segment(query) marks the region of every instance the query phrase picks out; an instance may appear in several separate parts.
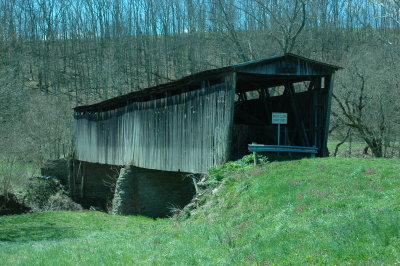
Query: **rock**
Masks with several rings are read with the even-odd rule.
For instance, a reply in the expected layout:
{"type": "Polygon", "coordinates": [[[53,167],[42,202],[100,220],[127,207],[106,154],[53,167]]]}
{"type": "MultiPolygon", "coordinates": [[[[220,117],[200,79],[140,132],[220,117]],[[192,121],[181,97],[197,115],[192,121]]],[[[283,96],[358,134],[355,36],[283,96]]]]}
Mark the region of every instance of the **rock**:
{"type": "Polygon", "coordinates": [[[119,176],[117,181],[112,204],[112,209],[111,213],[115,215],[116,214],[129,214],[137,212],[135,206],[134,197],[128,192],[134,191],[134,177],[133,179],[131,168],[128,166],[124,168],[121,168],[119,176]]]}
{"type": "Polygon", "coordinates": [[[195,194],[195,188],[193,184],[193,180],[186,174],[181,173],[146,169],[133,166],[128,166],[121,169],[119,177],[116,185],[113,202],[112,214],[131,214],[142,215],[154,218],[161,217],[168,217],[176,210],[181,210],[185,205],[189,203],[195,194]]]}

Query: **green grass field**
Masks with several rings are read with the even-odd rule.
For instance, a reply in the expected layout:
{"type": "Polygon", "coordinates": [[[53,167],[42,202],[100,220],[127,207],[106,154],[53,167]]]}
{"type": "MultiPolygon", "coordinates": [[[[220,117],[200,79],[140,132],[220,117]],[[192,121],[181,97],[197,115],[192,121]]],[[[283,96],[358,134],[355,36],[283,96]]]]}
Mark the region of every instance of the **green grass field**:
{"type": "Polygon", "coordinates": [[[223,182],[213,193],[209,192],[204,197],[205,203],[187,220],[165,219],[154,220],[142,217],[126,216],[112,216],[97,212],[52,212],[0,217],[0,256],[2,265],[90,265],[129,264],[139,265],[154,264],[188,264],[211,265],[246,264],[358,264],[367,265],[400,263],[400,159],[364,159],[324,158],[272,163],[257,167],[236,168],[233,172],[226,172],[223,182]]]}

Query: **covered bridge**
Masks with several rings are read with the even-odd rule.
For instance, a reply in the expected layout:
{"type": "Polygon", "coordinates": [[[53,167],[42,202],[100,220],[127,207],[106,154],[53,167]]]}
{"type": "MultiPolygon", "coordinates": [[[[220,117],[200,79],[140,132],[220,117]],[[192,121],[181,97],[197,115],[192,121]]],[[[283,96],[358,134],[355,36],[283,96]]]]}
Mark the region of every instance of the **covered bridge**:
{"type": "Polygon", "coordinates": [[[340,67],[315,61],[293,54],[285,54],[277,56],[197,73],[172,82],[133,92],[94,104],[81,106],[74,108],[75,114],[73,140],[76,152],[70,183],[73,192],[81,198],[110,198],[100,180],[100,175],[105,180],[112,172],[109,166],[134,165],[135,171],[134,191],[129,206],[136,206],[127,213],[137,213],[152,216],[163,216],[168,202],[187,204],[193,195],[192,180],[182,181],[182,173],[206,173],[209,168],[240,157],[248,153],[248,144],[255,142],[262,144],[277,144],[277,126],[272,124],[271,117],[272,112],[287,113],[287,123],[280,132],[281,145],[315,147],[318,156],[327,156],[327,142],[334,72],[340,67]],[[159,206],[165,206],[158,211],[153,211],[159,206]]]}
{"type": "Polygon", "coordinates": [[[178,171],[196,173],[206,172],[211,167],[245,155],[248,143],[276,144],[276,125],[271,125],[271,112],[288,112],[288,123],[285,129],[281,131],[283,144],[301,146],[316,146],[319,156],[327,156],[327,138],[332,90],[333,74],[340,67],[315,61],[293,54],[285,54],[273,57],[201,72],[176,81],[137,91],[91,105],[75,107],[74,143],[76,150],[76,159],[88,162],[115,165],[132,164],[139,167],[169,171],[178,171]]]}

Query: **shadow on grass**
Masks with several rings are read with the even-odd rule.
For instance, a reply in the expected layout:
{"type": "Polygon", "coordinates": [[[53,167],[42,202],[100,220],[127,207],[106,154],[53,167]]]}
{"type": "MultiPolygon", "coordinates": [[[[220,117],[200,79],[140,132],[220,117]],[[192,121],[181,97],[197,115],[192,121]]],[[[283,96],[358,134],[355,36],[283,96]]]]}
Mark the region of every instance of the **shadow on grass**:
{"type": "Polygon", "coordinates": [[[41,226],[17,227],[0,230],[0,242],[27,242],[31,241],[52,240],[58,240],[68,238],[74,238],[80,236],[78,231],[68,227],[62,227],[50,225],[43,225],[41,226]]]}

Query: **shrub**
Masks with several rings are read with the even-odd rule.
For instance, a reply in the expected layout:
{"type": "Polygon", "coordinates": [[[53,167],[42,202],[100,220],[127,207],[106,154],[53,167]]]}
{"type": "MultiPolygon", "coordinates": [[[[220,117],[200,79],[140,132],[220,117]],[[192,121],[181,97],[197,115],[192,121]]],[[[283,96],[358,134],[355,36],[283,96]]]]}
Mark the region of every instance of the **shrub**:
{"type": "MultiPolygon", "coordinates": [[[[245,155],[242,159],[235,161],[230,161],[220,166],[214,167],[209,170],[209,175],[208,184],[211,185],[220,183],[227,174],[227,173],[242,172],[252,167],[253,167],[254,162],[254,158],[253,154],[248,154],[250,155],[245,155]]],[[[268,158],[264,156],[260,155],[259,156],[259,163],[262,164],[268,163],[268,158]]]]}
{"type": "Polygon", "coordinates": [[[62,185],[60,184],[58,180],[51,178],[45,179],[34,177],[29,179],[29,185],[25,195],[25,199],[26,199],[28,204],[33,208],[31,209],[39,211],[43,209],[47,203],[50,197],[55,194],[62,189],[62,185]]]}
{"type": "Polygon", "coordinates": [[[43,209],[43,210],[52,211],[69,210],[73,211],[82,210],[82,206],[75,202],[69,197],[62,192],[64,191],[59,191],[55,194],[50,196],[45,205],[43,209]]]}
{"type": "Polygon", "coordinates": [[[58,180],[54,178],[50,178],[46,179],[35,177],[37,178],[31,178],[29,187],[26,192],[25,197],[27,204],[36,212],[54,210],[79,210],[83,208],[80,205],[74,202],[68,197],[67,193],[64,188],[58,180]]]}

